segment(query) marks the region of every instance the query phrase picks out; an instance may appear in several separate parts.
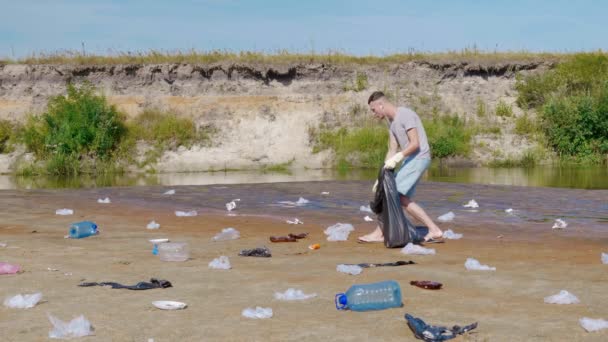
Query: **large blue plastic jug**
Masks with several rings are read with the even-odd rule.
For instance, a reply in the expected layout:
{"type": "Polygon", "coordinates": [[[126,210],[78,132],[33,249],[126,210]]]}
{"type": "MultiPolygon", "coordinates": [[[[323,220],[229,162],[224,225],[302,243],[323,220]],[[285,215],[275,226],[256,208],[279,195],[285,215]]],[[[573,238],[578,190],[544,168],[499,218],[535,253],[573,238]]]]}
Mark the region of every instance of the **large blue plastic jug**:
{"type": "Polygon", "coordinates": [[[336,309],[343,310],[349,309],[355,311],[359,311],[380,310],[390,308],[403,306],[400,286],[396,281],[391,280],[381,282],[368,284],[354,285],[345,293],[337,293],[335,299],[336,309]]]}
{"type": "Polygon", "coordinates": [[[69,232],[69,237],[75,239],[84,238],[89,236],[98,234],[97,225],[96,223],[89,221],[84,221],[71,224],[69,232]]]}

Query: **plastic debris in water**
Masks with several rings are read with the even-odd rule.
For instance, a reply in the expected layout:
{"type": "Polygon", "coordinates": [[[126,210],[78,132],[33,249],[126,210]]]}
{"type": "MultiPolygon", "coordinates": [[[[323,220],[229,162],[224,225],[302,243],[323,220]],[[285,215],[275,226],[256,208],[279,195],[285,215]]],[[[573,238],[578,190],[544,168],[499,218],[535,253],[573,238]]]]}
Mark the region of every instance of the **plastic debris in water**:
{"type": "Polygon", "coordinates": [[[463,205],[463,207],[468,208],[478,208],[479,206],[477,202],[473,199],[471,199],[468,203],[463,205]]]}
{"type": "Polygon", "coordinates": [[[106,199],[101,199],[101,198],[97,200],[97,203],[106,204],[112,203],[111,202],[109,198],[109,197],[104,198],[106,199]]]}
{"type": "Polygon", "coordinates": [[[550,296],[544,298],[544,302],[550,304],[576,304],[580,303],[579,299],[574,295],[565,290],[561,290],[559,293],[554,295],[550,296]]]}
{"type": "Polygon", "coordinates": [[[363,270],[363,268],[357,265],[353,265],[339,264],[336,269],[339,272],[353,275],[357,275],[361,273],[363,270]]]}
{"type": "Polygon", "coordinates": [[[330,193],[331,192],[327,192],[325,191],[320,193],[323,195],[329,195],[330,193]]]}
{"type": "Polygon", "coordinates": [[[463,237],[463,234],[458,234],[454,232],[450,229],[449,229],[443,232],[443,238],[448,239],[452,239],[454,240],[459,239],[463,237]]]}
{"type": "Polygon", "coordinates": [[[309,203],[310,201],[302,197],[301,196],[298,200],[297,202],[296,200],[296,205],[301,206],[309,203]]]}
{"type": "Polygon", "coordinates": [[[422,281],[410,281],[410,285],[416,286],[421,288],[435,290],[441,289],[442,285],[442,283],[432,281],[428,281],[424,280],[422,281]]]}
{"type": "Polygon", "coordinates": [[[401,253],[411,255],[435,255],[436,253],[435,249],[431,249],[427,248],[417,245],[415,245],[410,242],[401,250],[401,253]]]}
{"type": "Polygon", "coordinates": [[[601,253],[601,260],[603,264],[608,264],[608,253],[601,253]]]}
{"type": "Polygon", "coordinates": [[[552,229],[565,229],[567,226],[568,225],[564,220],[560,219],[556,219],[553,226],[552,225],[552,229]]]}
{"type": "Polygon", "coordinates": [[[231,269],[231,265],[227,256],[220,256],[220,257],[213,260],[208,264],[208,267],[212,269],[221,269],[226,270],[231,269]]]}
{"type": "Polygon", "coordinates": [[[368,222],[372,222],[373,220],[371,217],[367,216],[365,216],[364,219],[364,221],[368,222]]]}
{"type": "Polygon", "coordinates": [[[38,292],[39,293],[21,295],[21,294],[8,298],[4,301],[4,305],[10,308],[28,309],[33,307],[39,302],[42,297],[42,294],[38,292]]]}
{"type": "Polygon", "coordinates": [[[608,321],[603,319],[594,319],[586,317],[582,317],[584,318],[579,319],[579,322],[582,327],[588,332],[592,332],[597,331],[604,329],[608,329],[608,321]]]}
{"type": "Polygon", "coordinates": [[[451,221],[455,218],[455,214],[451,211],[447,213],[438,217],[437,219],[441,222],[449,222],[451,221]]]}
{"type": "Polygon", "coordinates": [[[74,211],[71,209],[63,208],[65,209],[57,209],[56,211],[56,215],[73,215],[74,211]]]}
{"type": "Polygon", "coordinates": [[[509,213],[513,213],[514,210],[511,208],[507,208],[509,209],[505,209],[505,212],[511,214],[509,213]]]}
{"type": "Polygon", "coordinates": [[[291,224],[303,224],[303,221],[302,221],[297,218],[293,219],[295,220],[286,220],[286,223],[291,224]]]}
{"type": "Polygon", "coordinates": [[[240,238],[240,232],[234,228],[230,227],[229,228],[225,228],[219,233],[212,238],[213,241],[219,241],[232,240],[240,238]]]}
{"type": "Polygon", "coordinates": [[[49,332],[49,338],[57,339],[70,338],[81,337],[91,335],[93,335],[93,331],[94,329],[89,321],[82,315],[81,315],[66,323],[53,316],[49,314],[48,317],[54,328],[53,330],[49,332]]]}
{"type": "Polygon", "coordinates": [[[175,211],[175,215],[179,217],[190,217],[197,216],[198,214],[196,210],[192,210],[187,212],[181,211],[175,211]]]}
{"type": "Polygon", "coordinates": [[[467,270],[489,271],[496,271],[496,267],[491,267],[487,265],[483,265],[477,260],[473,258],[467,258],[467,259],[464,265],[467,270]]]}
{"type": "Polygon", "coordinates": [[[151,222],[147,224],[146,228],[149,229],[158,229],[160,228],[160,224],[155,222],[154,220],[152,221],[151,222]]]}
{"type": "Polygon", "coordinates": [[[373,212],[370,207],[369,205],[365,206],[360,206],[360,211],[365,212],[373,213],[373,212]]]}
{"type": "Polygon", "coordinates": [[[174,189],[170,189],[172,190],[169,190],[162,194],[165,195],[174,195],[176,193],[174,189]]]}
{"type": "Polygon", "coordinates": [[[18,265],[14,265],[4,262],[0,262],[0,275],[7,274],[15,274],[21,271],[21,267],[18,265]]]}
{"type": "Polygon", "coordinates": [[[300,300],[304,300],[316,297],[318,295],[315,293],[309,294],[305,294],[302,290],[298,290],[291,288],[290,288],[283,293],[277,292],[276,291],[274,295],[275,299],[279,300],[288,301],[300,300]]]}
{"type": "Polygon", "coordinates": [[[232,201],[225,204],[227,211],[231,211],[235,209],[236,207],[236,202],[234,201],[232,201]]]}
{"type": "Polygon", "coordinates": [[[300,197],[296,202],[290,201],[281,201],[277,203],[279,203],[286,207],[303,206],[309,203],[310,201],[302,197],[300,197]]]}
{"type": "Polygon", "coordinates": [[[256,319],[265,319],[270,318],[273,316],[273,312],[271,308],[265,308],[257,306],[256,308],[247,308],[242,311],[242,316],[249,318],[256,319]]]}
{"type": "Polygon", "coordinates": [[[337,223],[329,227],[324,230],[324,234],[328,235],[327,240],[330,241],[346,241],[350,233],[355,228],[350,224],[346,223],[337,223]]]}

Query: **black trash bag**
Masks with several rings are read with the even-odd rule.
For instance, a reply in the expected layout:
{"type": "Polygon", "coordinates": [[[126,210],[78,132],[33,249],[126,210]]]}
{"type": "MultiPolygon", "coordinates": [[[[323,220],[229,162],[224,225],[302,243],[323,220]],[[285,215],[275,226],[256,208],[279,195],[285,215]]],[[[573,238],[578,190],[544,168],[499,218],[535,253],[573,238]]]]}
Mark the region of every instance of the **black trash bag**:
{"type": "Polygon", "coordinates": [[[404,214],[400,201],[393,170],[385,169],[381,167],[378,178],[378,185],[374,199],[370,204],[371,210],[377,215],[379,224],[384,236],[384,243],[387,248],[399,248],[404,246],[410,242],[415,243],[420,243],[423,238],[418,232],[416,228],[404,214]]]}

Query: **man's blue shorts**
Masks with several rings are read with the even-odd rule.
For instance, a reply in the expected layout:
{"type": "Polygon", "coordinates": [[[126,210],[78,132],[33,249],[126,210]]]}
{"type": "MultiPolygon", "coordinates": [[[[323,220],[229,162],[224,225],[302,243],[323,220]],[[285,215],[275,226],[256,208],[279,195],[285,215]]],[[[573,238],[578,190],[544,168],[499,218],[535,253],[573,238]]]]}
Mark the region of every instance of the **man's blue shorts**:
{"type": "Polygon", "coordinates": [[[411,199],[415,193],[417,184],[424,173],[429,167],[431,162],[430,158],[425,158],[419,159],[413,158],[415,159],[406,159],[398,171],[395,178],[398,192],[402,195],[404,195],[411,199]]]}

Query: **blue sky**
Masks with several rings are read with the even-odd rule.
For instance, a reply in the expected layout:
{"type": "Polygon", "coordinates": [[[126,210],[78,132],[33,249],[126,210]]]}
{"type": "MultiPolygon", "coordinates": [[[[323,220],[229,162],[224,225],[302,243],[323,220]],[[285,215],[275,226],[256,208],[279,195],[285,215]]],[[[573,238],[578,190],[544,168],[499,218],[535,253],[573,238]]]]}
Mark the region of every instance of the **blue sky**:
{"type": "Polygon", "coordinates": [[[249,50],[272,52],[282,49],[298,52],[323,52],[334,50],[360,55],[383,55],[397,52],[458,50],[474,46],[483,50],[518,50],[568,52],[587,50],[608,49],[608,25],[602,23],[608,15],[608,1],[522,0],[501,1],[447,0],[384,0],[380,1],[344,0],[179,0],[169,1],[141,0],[0,0],[0,57],[22,57],[35,52],[53,52],[63,50],[81,50],[82,41],[88,53],[106,54],[110,51],[185,50],[193,48],[199,50],[225,49],[234,51],[249,50]]]}

